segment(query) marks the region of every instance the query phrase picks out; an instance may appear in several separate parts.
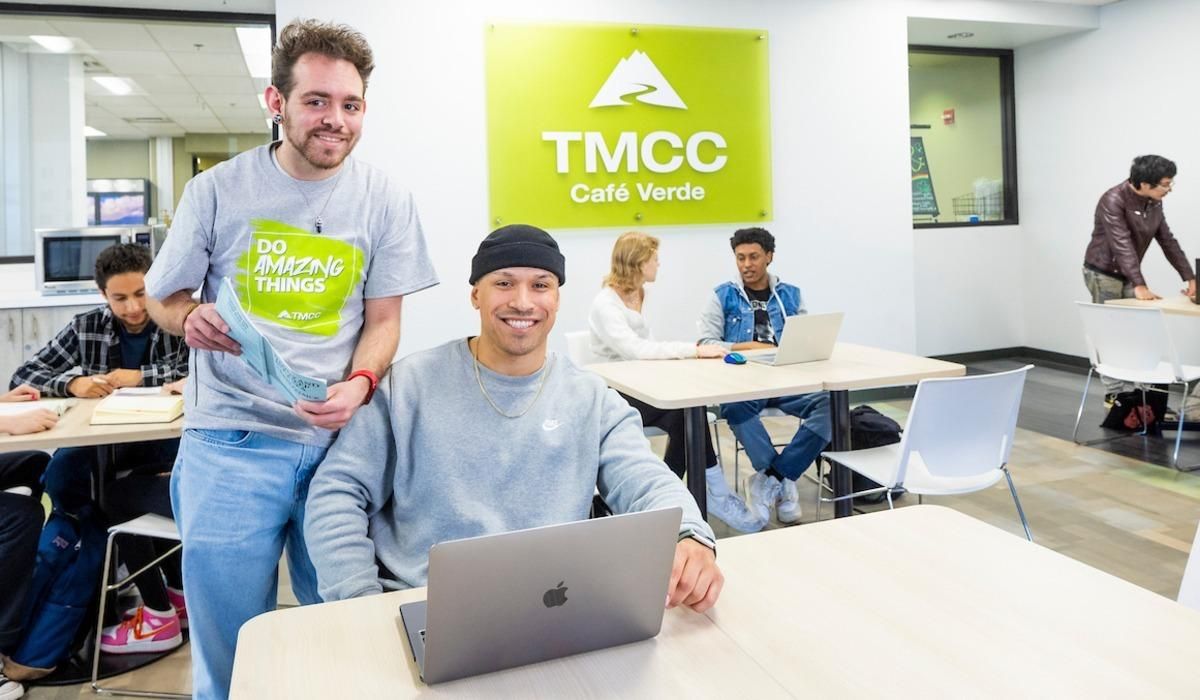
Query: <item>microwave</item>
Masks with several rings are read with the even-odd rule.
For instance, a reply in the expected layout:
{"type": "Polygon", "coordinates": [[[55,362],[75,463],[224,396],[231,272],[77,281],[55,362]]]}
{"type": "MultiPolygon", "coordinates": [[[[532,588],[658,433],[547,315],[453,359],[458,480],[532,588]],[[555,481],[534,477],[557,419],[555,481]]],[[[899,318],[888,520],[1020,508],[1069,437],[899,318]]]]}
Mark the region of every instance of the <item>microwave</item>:
{"type": "Polygon", "coordinates": [[[39,229],[35,231],[35,248],[34,255],[36,286],[43,295],[74,294],[92,294],[98,291],[94,279],[95,261],[101,251],[112,245],[122,243],[136,243],[149,248],[153,257],[165,238],[166,229],[165,225],[138,225],[134,226],[100,226],[54,229],[39,229]]]}

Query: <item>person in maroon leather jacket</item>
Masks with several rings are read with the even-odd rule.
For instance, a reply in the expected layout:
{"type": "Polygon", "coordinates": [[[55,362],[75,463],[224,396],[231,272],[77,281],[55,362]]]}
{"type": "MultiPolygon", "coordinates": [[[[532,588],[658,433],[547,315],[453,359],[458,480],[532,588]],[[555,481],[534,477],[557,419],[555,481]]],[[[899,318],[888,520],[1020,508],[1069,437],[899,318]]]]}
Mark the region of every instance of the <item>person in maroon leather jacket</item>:
{"type": "Polygon", "coordinates": [[[1134,297],[1145,300],[1161,298],[1149,288],[1141,271],[1141,261],[1152,240],[1157,240],[1167,259],[1188,285],[1181,292],[1195,299],[1196,279],[1190,262],[1172,233],[1165,219],[1162,200],[1171,192],[1176,171],[1175,163],[1158,155],[1143,155],[1134,159],[1128,179],[1106,191],[1099,200],[1095,211],[1093,232],[1085,254],[1083,269],[1084,280],[1094,303],[1102,303],[1109,299],[1134,297]]]}

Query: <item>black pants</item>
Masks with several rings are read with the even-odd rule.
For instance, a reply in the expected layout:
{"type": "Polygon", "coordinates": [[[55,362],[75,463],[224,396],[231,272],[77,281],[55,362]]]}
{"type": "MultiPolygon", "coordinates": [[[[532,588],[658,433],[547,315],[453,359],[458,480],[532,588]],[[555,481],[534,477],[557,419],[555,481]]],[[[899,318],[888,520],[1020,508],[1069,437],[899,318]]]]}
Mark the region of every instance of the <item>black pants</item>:
{"type": "MultiPolygon", "coordinates": [[[[170,474],[133,474],[113,481],[106,492],[105,514],[109,521],[115,523],[123,522],[148,513],[173,518],[169,490],[170,474]]],[[[180,556],[177,552],[160,563],[159,567],[153,567],[133,580],[144,602],[150,608],[160,611],[168,611],[170,604],[159,570],[173,588],[182,589],[182,580],[180,568],[180,556]]],[[[120,559],[131,572],[138,570],[174,546],[174,542],[137,536],[124,536],[117,540],[120,559]]]]}
{"type": "Polygon", "coordinates": [[[41,503],[41,477],[50,456],[41,452],[0,453],[0,653],[11,653],[20,637],[29,585],[32,581],[38,543],[45,515],[41,503]],[[4,493],[5,489],[27,485],[33,490],[33,496],[4,493]]]}
{"type": "MultiPolygon", "coordinates": [[[[686,462],[685,409],[660,409],[623,394],[620,395],[641,414],[643,425],[657,427],[668,434],[668,443],[664,459],[669,468],[678,476],[683,477],[686,471],[686,462]]],[[[705,461],[702,469],[718,464],[707,422],[705,422],[705,461]]]]}

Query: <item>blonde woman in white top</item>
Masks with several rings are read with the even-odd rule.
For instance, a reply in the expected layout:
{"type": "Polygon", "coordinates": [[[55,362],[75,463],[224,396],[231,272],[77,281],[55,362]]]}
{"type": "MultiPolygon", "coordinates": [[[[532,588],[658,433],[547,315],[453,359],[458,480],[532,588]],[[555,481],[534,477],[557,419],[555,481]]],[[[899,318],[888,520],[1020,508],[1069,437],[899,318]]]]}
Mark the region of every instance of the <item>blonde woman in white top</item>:
{"type": "MultiPolygon", "coordinates": [[[[611,270],[591,306],[589,324],[592,354],[600,361],[663,360],[693,358],[723,358],[727,351],[721,346],[678,341],[659,341],[654,339],[642,313],[645,296],[645,283],[655,281],[659,265],[657,238],[638,232],[628,232],[619,237],[613,248],[611,270]]],[[[710,434],[706,431],[705,449],[707,493],[709,512],[743,533],[760,530],[765,524],[735,495],[730,492],[716,458],[710,434]]],[[[660,428],[669,436],[664,461],[681,478],[685,472],[684,410],[662,410],[627,395],[622,395],[630,405],[639,411],[644,425],[660,428]]]]}

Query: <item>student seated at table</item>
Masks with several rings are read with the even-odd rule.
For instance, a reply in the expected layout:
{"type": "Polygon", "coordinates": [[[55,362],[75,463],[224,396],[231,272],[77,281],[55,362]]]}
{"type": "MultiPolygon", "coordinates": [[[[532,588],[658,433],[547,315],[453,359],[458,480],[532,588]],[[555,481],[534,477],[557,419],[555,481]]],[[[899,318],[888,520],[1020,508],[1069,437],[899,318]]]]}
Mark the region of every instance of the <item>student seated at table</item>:
{"type": "MultiPolygon", "coordinates": [[[[106,305],[78,315],[47,344],[13,374],[12,385],[27,383],[49,397],[101,398],[122,387],[158,386],[184,378],[188,371],[188,349],[183,340],[160,330],[147,314],[144,276],[152,262],[147,248],[133,244],[117,244],[102,251],[95,262],[95,280],[106,305]]],[[[181,644],[180,619],[172,603],[172,593],[163,586],[158,569],[150,569],[136,580],[146,608],[135,611],[132,619],[138,620],[138,635],[125,635],[125,644],[106,637],[103,649],[113,653],[155,650],[165,644],[181,644]],[[174,630],[173,635],[158,631],[151,635],[149,630],[174,630]]],[[[60,447],[54,453],[45,474],[45,487],[55,507],[73,515],[92,501],[91,477],[97,472],[98,447],[60,447]]],[[[171,472],[179,443],[177,439],[115,445],[112,473],[127,471],[153,476],[171,472]]],[[[106,487],[112,501],[103,508],[115,507],[118,512],[107,514],[114,520],[132,511],[159,512],[168,500],[165,481],[161,491],[106,487]]],[[[128,553],[142,546],[132,540],[121,549],[128,553]]],[[[173,601],[183,607],[180,594],[173,601]]]]}
{"type": "MultiPolygon", "coordinates": [[[[695,358],[723,358],[727,351],[719,345],[701,345],[691,342],[654,340],[642,311],[645,298],[645,283],[656,281],[659,264],[659,239],[644,233],[628,232],[618,237],[612,252],[611,270],[593,301],[589,315],[591,352],[601,361],[652,360],[695,358]]],[[[760,531],[766,523],[754,515],[740,498],[730,492],[714,450],[710,433],[706,428],[704,441],[708,508],[710,514],[715,515],[735,529],[745,532],[760,531]]],[[[685,411],[678,409],[660,409],[626,395],[620,394],[641,416],[643,425],[658,427],[667,433],[668,441],[664,461],[675,474],[681,477],[685,474],[685,411]]]]}
{"type": "MultiPolygon", "coordinates": [[[[722,405],[722,415],[728,422],[733,433],[742,444],[755,470],[749,482],[749,504],[760,518],[768,520],[773,508],[780,523],[790,524],[799,521],[801,514],[795,482],[819,455],[831,439],[831,423],[828,394],[824,391],[807,394],[726,404],[722,405]],[[776,408],[803,420],[801,426],[781,452],[777,452],[759,416],[764,408],[776,408]]],[[[701,344],[717,344],[734,351],[778,346],[786,316],[806,313],[799,288],[783,282],[767,271],[775,252],[775,238],[766,230],[756,227],[737,230],[730,240],[740,278],[717,286],[701,315],[701,344]]]]}
{"type": "MultiPolygon", "coordinates": [[[[41,477],[50,457],[46,453],[38,451],[0,453],[0,573],[0,698],[16,700],[24,695],[24,685],[4,675],[4,659],[15,650],[23,628],[27,593],[32,580],[39,537],[45,516],[41,503],[41,477]]],[[[0,434],[20,435],[48,430],[56,424],[59,416],[53,411],[43,409],[17,415],[0,415],[0,434]]],[[[40,392],[28,386],[21,386],[0,396],[0,401],[5,403],[37,400],[40,392]]]]}
{"type": "Polygon", "coordinates": [[[546,347],[559,305],[559,288],[565,281],[565,259],[548,233],[528,225],[510,225],[492,232],[483,240],[472,262],[470,300],[480,314],[481,334],[410,355],[393,365],[373,399],[343,429],[313,478],[306,506],[305,534],[323,599],[330,601],[427,584],[428,549],[437,542],[586,519],[596,489],[614,512],[627,512],[681,506],[683,517],[668,602],[702,611],[714,605],[723,583],[712,544],[713,534],[684,485],[650,450],[636,412],[595,374],[583,371],[546,347]]]}

